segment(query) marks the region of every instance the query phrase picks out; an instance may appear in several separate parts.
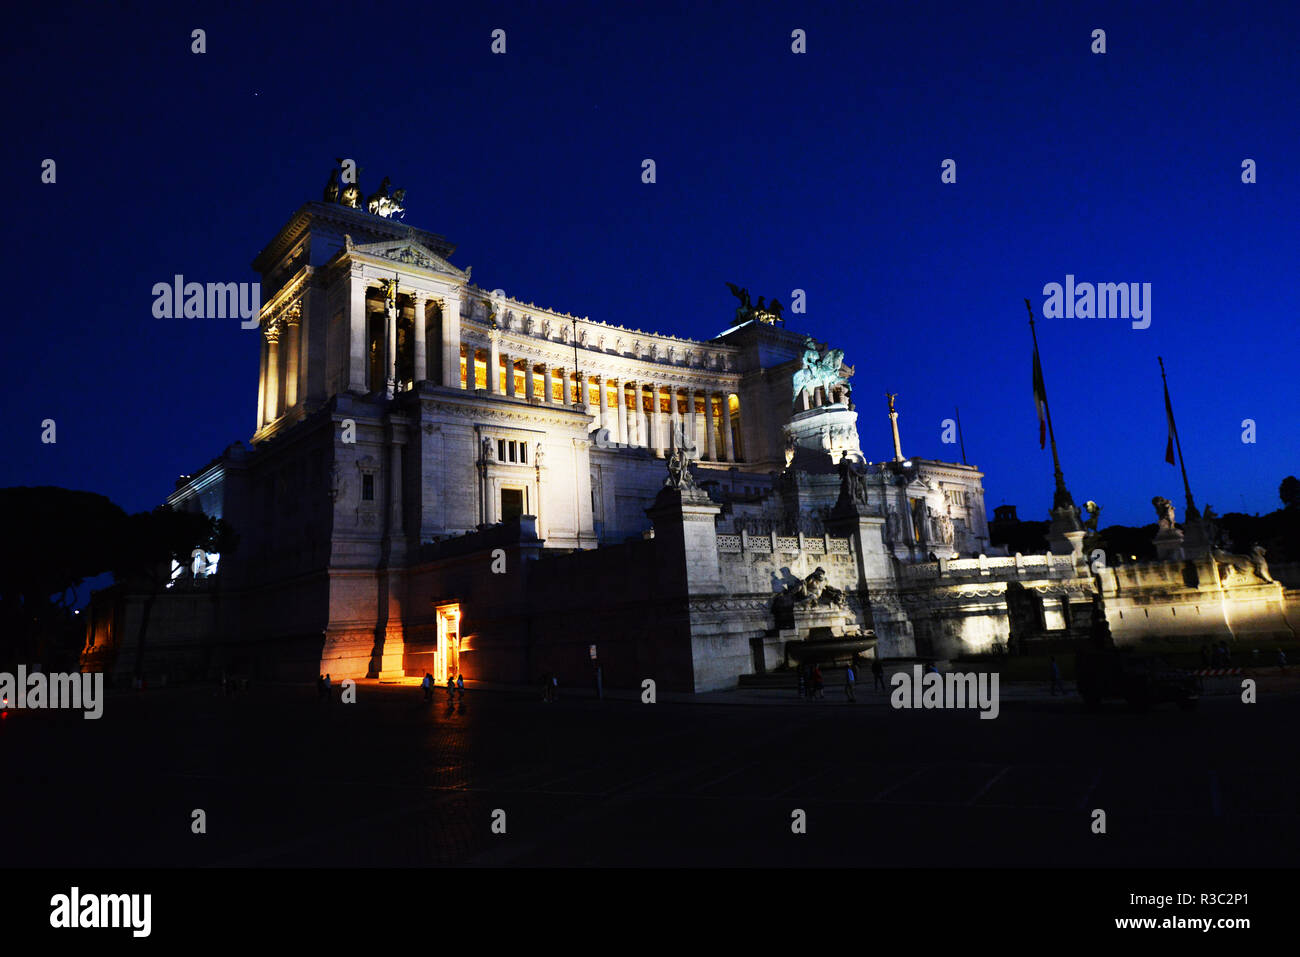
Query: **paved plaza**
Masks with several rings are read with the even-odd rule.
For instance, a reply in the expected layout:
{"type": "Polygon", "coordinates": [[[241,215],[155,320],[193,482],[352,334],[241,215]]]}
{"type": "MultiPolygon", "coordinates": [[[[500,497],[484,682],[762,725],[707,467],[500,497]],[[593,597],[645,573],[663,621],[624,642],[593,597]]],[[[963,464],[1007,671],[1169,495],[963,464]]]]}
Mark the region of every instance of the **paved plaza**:
{"type": "Polygon", "coordinates": [[[98,722],[67,713],[11,713],[0,724],[7,857],[12,866],[795,865],[880,867],[983,866],[1215,866],[1292,865],[1300,851],[1300,775],[1292,752],[1300,695],[1265,695],[1253,706],[1231,696],[1206,697],[1192,714],[1165,707],[1134,715],[1119,705],[1088,715],[1077,698],[1006,693],[997,720],[980,720],[976,711],[895,711],[864,688],[853,706],[839,694],[811,703],[787,693],[724,693],[652,704],[571,694],[550,705],[526,690],[471,688],[455,703],[442,691],[427,705],[419,688],[360,683],[355,705],[320,699],[311,686],[261,686],[228,698],[205,686],[110,694],[98,722]],[[1107,814],[1107,834],[1090,833],[1092,810],[1107,814]],[[207,834],[191,833],[193,810],[206,812],[207,834]],[[791,833],[794,810],[806,812],[806,834],[791,833]],[[493,814],[504,810],[505,834],[492,833],[493,814]]]}

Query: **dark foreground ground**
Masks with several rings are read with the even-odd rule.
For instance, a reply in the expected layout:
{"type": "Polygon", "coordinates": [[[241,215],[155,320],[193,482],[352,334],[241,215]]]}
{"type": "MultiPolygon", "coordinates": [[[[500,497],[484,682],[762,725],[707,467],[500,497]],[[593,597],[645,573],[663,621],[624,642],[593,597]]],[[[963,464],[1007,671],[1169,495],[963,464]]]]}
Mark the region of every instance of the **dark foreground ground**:
{"type": "Polygon", "coordinates": [[[98,722],[65,713],[11,713],[0,725],[0,801],[7,866],[735,865],[954,866],[1292,866],[1300,857],[1300,764],[1294,758],[1300,695],[1264,696],[1253,706],[1233,696],[1206,698],[1192,714],[1166,706],[1136,715],[1116,706],[1091,716],[1074,699],[1006,699],[996,720],[981,720],[975,711],[895,711],[881,704],[778,699],[740,704],[618,701],[571,698],[550,705],[522,692],[471,690],[451,708],[444,690],[427,706],[419,689],[361,684],[356,704],[319,700],[314,687],[268,686],[227,698],[208,687],[111,694],[98,722]],[[1107,834],[1091,833],[1092,810],[1106,811],[1107,834]],[[191,833],[193,809],[206,811],[207,834],[191,833]],[[790,831],[794,809],[806,811],[807,834],[790,831]],[[506,834],[491,831],[496,809],[505,811],[506,834]]]}

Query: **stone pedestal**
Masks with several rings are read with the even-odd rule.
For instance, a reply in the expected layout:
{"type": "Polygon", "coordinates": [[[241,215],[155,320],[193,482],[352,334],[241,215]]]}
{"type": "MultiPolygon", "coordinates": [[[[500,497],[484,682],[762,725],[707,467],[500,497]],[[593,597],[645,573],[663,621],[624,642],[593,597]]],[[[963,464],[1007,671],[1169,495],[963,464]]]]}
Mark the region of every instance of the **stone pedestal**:
{"type": "Polygon", "coordinates": [[[837,537],[846,537],[850,538],[858,572],[858,588],[864,588],[869,581],[887,579],[893,576],[893,559],[885,548],[883,531],[886,519],[879,515],[863,514],[855,504],[850,504],[846,507],[837,507],[826,521],[825,526],[828,533],[837,537]]]}
{"type": "Polygon", "coordinates": [[[1053,509],[1047,536],[1050,551],[1054,554],[1070,554],[1077,565],[1083,561],[1083,541],[1086,535],[1079,520],[1078,509],[1071,503],[1053,509]]]}
{"type": "Polygon", "coordinates": [[[860,462],[862,458],[856,426],[857,412],[849,410],[845,404],[835,403],[814,408],[796,413],[788,426],[789,432],[797,447],[820,451],[828,454],[832,463],[838,462],[843,452],[848,451],[853,459],[860,462]]]}
{"type": "Polygon", "coordinates": [[[380,681],[388,681],[397,680],[405,677],[404,661],[405,647],[400,624],[389,626],[378,655],[379,659],[376,676],[380,681]]]}
{"type": "Polygon", "coordinates": [[[722,509],[702,489],[665,487],[658,493],[653,506],[645,511],[654,525],[654,537],[661,564],[661,581],[675,583],[679,589],[678,594],[710,594],[722,589],[717,547],[716,520],[722,509]]]}
{"type": "Polygon", "coordinates": [[[1180,560],[1186,557],[1184,545],[1184,533],[1176,528],[1166,528],[1158,531],[1153,541],[1156,549],[1158,559],[1162,561],[1169,560],[1180,560]]]}
{"type": "Polygon", "coordinates": [[[1210,534],[1203,519],[1199,515],[1195,517],[1189,515],[1184,524],[1182,535],[1183,557],[1188,558],[1197,558],[1208,555],[1211,549],[1210,534]]]}

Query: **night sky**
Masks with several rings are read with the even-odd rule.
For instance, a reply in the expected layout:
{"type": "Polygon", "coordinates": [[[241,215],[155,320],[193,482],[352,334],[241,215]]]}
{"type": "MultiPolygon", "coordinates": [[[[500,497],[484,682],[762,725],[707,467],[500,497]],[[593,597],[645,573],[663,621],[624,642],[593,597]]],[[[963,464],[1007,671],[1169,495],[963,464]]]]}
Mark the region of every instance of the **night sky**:
{"type": "Polygon", "coordinates": [[[874,461],[891,455],[884,392],[896,392],[905,454],[960,461],[939,436],[959,405],[969,460],[986,471],[987,505],[1017,504],[1022,518],[1046,518],[1053,486],[1050,451],[1040,451],[1031,386],[1031,347],[1023,297],[1042,315],[1043,285],[1066,280],[1152,283],[1152,325],[1140,331],[1123,319],[1042,319],[1038,336],[1065,476],[1076,500],[1103,504],[1102,524],[1153,522],[1152,495],[1183,503],[1179,472],[1163,461],[1166,431],[1157,355],[1164,355],[1194,494],[1217,510],[1273,511],[1281,478],[1300,471],[1297,313],[1300,15],[1296,4],[962,4],[537,4],[123,4],[25,4],[4,30],[7,282],[0,486],[49,484],[102,492],[131,512],[148,508],[256,424],[258,340],[235,319],[154,319],[153,283],[255,281],[250,261],[303,202],[319,199],[335,157],[356,158],[366,194],[386,175],[408,191],[406,222],[446,235],[480,287],[606,322],[704,340],[730,326],[736,304],[725,281],[789,304],[792,288],[806,289],[809,310],[788,323],[844,349],[854,377],[863,452],[874,461]],[[41,444],[41,420],[57,421],[57,444],[41,444]],[[506,30],[507,54],[490,54],[493,29],[506,30]],[[191,54],[192,29],[206,30],[207,53],[191,54]],[[807,31],[807,54],[791,53],[793,29],[807,31]],[[57,161],[57,183],[41,184],[43,159],[57,161]],[[657,183],[641,183],[642,159],[656,160],[657,183]],[[1094,28],[1106,30],[1107,53],[1090,53],[1094,28]],[[1258,183],[1242,184],[1243,159],[1256,160],[1258,183]],[[957,183],[940,183],[944,159],[957,161],[957,183]],[[1256,421],[1257,443],[1242,443],[1243,419],[1256,421]]]}

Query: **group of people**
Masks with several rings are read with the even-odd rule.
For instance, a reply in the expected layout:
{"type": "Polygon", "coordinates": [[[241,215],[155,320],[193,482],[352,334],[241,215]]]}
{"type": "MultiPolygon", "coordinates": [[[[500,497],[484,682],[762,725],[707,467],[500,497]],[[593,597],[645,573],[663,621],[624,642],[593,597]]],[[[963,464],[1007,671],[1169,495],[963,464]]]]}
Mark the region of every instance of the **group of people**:
{"type": "MultiPolygon", "coordinates": [[[[802,665],[798,671],[798,696],[810,699],[825,699],[825,677],[819,664],[802,665]]],[[[857,672],[854,664],[850,663],[845,669],[844,688],[846,699],[850,702],[856,702],[856,690],[857,672]]],[[[878,687],[882,691],[886,691],[883,665],[879,658],[873,658],[871,666],[873,677],[873,690],[878,687]]]]}
{"type": "Polygon", "coordinates": [[[318,676],[317,685],[319,698],[329,698],[332,683],[330,674],[326,673],[318,676]]]}
{"type": "MultiPolygon", "coordinates": [[[[454,679],[449,674],[446,686],[449,701],[456,695],[460,695],[463,699],[464,689],[464,682],[462,674],[457,674],[454,679]]],[[[426,673],[421,684],[424,691],[425,702],[432,701],[436,687],[436,682],[431,673],[426,673]]]]}

